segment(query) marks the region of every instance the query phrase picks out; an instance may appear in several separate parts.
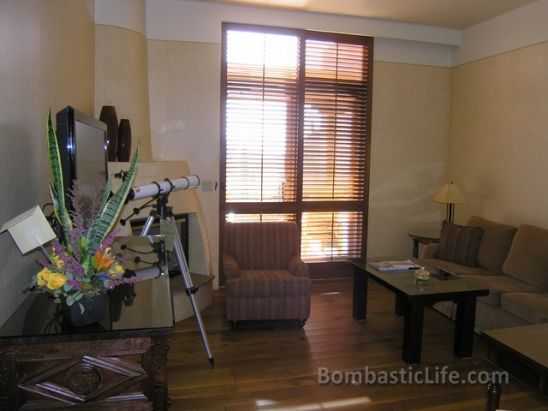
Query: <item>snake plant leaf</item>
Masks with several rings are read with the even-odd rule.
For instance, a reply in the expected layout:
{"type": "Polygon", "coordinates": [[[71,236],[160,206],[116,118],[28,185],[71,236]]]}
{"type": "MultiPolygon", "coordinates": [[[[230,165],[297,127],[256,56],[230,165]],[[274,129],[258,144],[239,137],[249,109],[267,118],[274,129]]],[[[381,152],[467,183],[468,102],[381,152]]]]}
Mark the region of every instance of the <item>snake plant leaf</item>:
{"type": "Polygon", "coordinates": [[[111,192],[112,184],[112,180],[109,174],[102,194],[102,198],[98,210],[103,210],[110,196],[111,192]]]}
{"type": "Polygon", "coordinates": [[[122,184],[117,191],[103,206],[87,232],[88,246],[88,258],[95,252],[115,224],[123,207],[133,183],[137,169],[137,164],[139,157],[139,147],[137,147],[127,174],[122,184]]]}
{"type": "Polygon", "coordinates": [[[57,137],[52,125],[51,114],[49,110],[47,122],[47,143],[49,163],[53,181],[50,187],[50,193],[54,206],[54,211],[57,221],[60,223],[65,240],[69,238],[72,227],[72,222],[66,206],[60,155],[58,145],[57,137]]]}

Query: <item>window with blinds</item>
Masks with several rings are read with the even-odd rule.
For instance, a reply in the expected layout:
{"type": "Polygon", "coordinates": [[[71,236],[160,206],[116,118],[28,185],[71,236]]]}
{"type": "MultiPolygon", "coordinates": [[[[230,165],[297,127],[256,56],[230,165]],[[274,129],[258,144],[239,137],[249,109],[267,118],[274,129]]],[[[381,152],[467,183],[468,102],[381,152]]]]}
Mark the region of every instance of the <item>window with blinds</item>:
{"type": "Polygon", "coordinates": [[[226,65],[227,71],[225,137],[226,143],[226,202],[268,202],[295,201],[297,180],[297,136],[298,100],[298,39],[291,35],[260,33],[229,30],[227,34],[226,65]]]}
{"type": "Polygon", "coordinates": [[[328,262],[362,257],[365,249],[365,234],[367,222],[368,168],[371,102],[372,39],[367,37],[231,24],[223,24],[222,103],[221,212],[225,221],[236,222],[289,220],[296,221],[301,228],[301,255],[308,262],[328,262]]]}

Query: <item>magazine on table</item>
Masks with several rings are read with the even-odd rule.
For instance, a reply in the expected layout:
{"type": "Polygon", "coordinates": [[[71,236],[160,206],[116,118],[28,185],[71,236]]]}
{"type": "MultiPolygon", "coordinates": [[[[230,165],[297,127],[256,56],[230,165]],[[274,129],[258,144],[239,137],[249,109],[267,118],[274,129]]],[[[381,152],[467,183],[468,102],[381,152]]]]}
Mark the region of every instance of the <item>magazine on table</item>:
{"type": "Polygon", "coordinates": [[[387,260],[370,262],[369,265],[376,269],[380,271],[399,271],[412,270],[421,268],[422,267],[412,260],[406,259],[408,260],[387,260]]]}

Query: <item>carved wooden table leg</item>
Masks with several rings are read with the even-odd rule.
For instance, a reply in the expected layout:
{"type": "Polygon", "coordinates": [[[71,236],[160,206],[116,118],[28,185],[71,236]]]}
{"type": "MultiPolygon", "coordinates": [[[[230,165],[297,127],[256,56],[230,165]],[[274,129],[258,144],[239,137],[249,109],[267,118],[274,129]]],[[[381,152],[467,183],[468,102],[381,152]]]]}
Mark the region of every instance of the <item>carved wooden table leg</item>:
{"type": "Polygon", "coordinates": [[[16,410],[17,406],[15,396],[15,388],[11,384],[11,373],[13,357],[14,354],[12,350],[9,349],[0,351],[0,411],[16,410]]]}
{"type": "Polygon", "coordinates": [[[153,409],[159,411],[168,409],[170,405],[170,401],[168,393],[167,376],[167,355],[169,348],[169,344],[170,340],[169,336],[159,336],[151,338],[151,371],[150,378],[153,382],[151,397],[153,404],[153,409]]]}

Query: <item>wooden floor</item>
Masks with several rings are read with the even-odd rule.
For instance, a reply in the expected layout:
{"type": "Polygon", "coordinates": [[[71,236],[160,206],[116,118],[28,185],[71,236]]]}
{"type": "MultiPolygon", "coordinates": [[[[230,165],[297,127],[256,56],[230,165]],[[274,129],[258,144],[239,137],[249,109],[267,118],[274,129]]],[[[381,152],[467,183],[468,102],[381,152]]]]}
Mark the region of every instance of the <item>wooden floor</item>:
{"type": "MultiPolygon", "coordinates": [[[[330,371],[361,370],[389,371],[409,368],[401,359],[402,333],[403,319],[394,315],[394,295],[374,283],[369,286],[368,321],[355,322],[351,317],[351,280],[322,280],[313,282],[312,315],[302,330],[295,324],[254,324],[233,331],[224,318],[224,299],[221,291],[216,294],[213,305],[203,312],[203,318],[215,360],[215,367],[211,369],[205,357],[194,318],[180,322],[175,327],[168,359],[168,378],[173,410],[370,410],[485,410],[486,387],[482,385],[414,385],[318,384],[318,367],[327,367],[330,371]]],[[[453,356],[453,323],[433,310],[426,309],[421,369],[448,366],[450,370],[458,370],[463,377],[466,372],[492,369],[483,359],[487,356],[485,343],[477,337],[473,358],[462,360],[453,356]]],[[[503,386],[501,408],[515,410],[548,410],[548,400],[515,382],[503,386]]]]}

